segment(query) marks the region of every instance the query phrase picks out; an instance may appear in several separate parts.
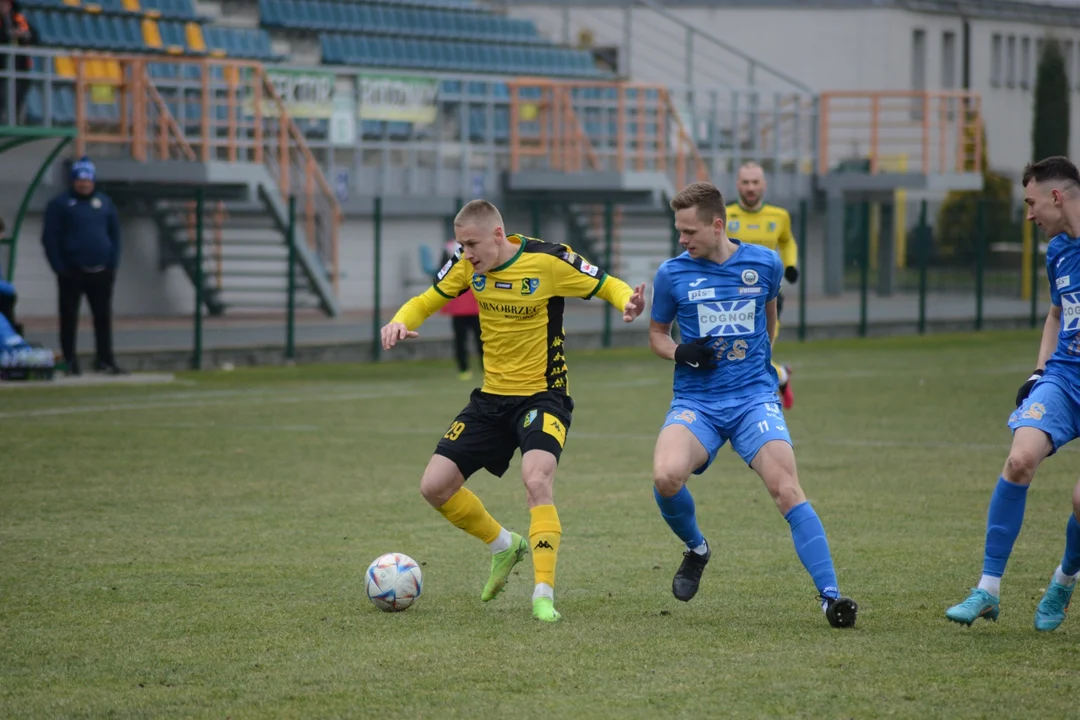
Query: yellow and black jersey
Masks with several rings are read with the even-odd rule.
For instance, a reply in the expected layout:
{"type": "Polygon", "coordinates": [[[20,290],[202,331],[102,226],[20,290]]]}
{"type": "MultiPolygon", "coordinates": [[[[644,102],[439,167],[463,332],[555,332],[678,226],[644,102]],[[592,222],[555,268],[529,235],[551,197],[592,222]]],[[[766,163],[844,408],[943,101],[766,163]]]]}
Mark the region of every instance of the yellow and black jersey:
{"type": "Polygon", "coordinates": [[[459,250],[440,270],[431,289],[407,302],[392,319],[413,330],[450,300],[471,289],[478,303],[484,354],[484,392],[497,395],[528,396],[547,390],[569,393],[565,358],[563,317],[565,297],[590,298],[597,295],[622,311],[633,293],[627,284],[588,262],[568,246],[512,234],[507,241],[519,246],[514,256],[502,265],[482,274],[476,274],[459,250]]]}
{"type": "Polygon", "coordinates": [[[764,204],[756,211],[745,210],[738,202],[727,206],[727,235],[746,243],[761,245],[778,252],[784,267],[796,267],[798,260],[798,254],[796,242],[792,232],[790,215],[785,209],[772,205],[764,204]]]}

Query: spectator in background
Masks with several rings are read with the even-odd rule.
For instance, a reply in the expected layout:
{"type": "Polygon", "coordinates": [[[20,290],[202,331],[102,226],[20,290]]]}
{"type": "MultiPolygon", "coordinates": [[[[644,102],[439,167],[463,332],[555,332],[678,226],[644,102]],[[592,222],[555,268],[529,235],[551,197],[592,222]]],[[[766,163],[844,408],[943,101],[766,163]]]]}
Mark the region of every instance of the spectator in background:
{"type": "Polygon", "coordinates": [[[50,202],[45,211],[42,239],[49,263],[58,280],[61,348],[69,376],[81,374],[76,352],[76,333],[82,295],[86,295],[93,316],[96,350],[94,370],[109,374],[127,374],[116,365],[112,349],[111,326],[111,301],[121,250],[120,223],[117,209],[109,197],[95,190],[95,165],[85,156],[71,166],[71,190],[59,195],[50,202]]]}
{"type": "MultiPolygon", "coordinates": [[[[465,293],[450,301],[439,310],[441,314],[451,316],[452,322],[455,357],[458,365],[460,379],[464,381],[472,379],[472,373],[469,367],[468,336],[470,332],[474,335],[478,354],[482,363],[483,351],[478,304],[470,288],[465,293]]],[[[459,247],[456,240],[451,240],[446,243],[440,262],[440,268],[446,268],[450,260],[458,251],[459,247]]]]}
{"type": "MultiPolygon", "coordinates": [[[[8,80],[11,76],[8,69],[11,65],[10,58],[14,58],[14,72],[29,72],[33,66],[30,56],[4,52],[0,51],[0,122],[17,126],[25,98],[30,86],[30,80],[24,77],[16,79],[14,85],[15,110],[11,113],[6,113],[10,92],[8,80]]],[[[0,0],[0,46],[5,48],[13,46],[29,46],[37,44],[37,34],[19,10],[19,6],[16,0],[0,0]]]]}

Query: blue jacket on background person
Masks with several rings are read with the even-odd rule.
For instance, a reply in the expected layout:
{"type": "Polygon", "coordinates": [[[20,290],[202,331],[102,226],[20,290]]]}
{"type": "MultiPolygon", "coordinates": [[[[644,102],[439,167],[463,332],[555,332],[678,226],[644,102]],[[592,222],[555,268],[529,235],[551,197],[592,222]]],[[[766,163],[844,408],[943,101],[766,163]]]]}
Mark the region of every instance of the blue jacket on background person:
{"type": "MultiPolygon", "coordinates": [[[[82,269],[96,270],[117,268],[119,264],[121,243],[119,216],[115,204],[107,195],[95,190],[87,195],[80,195],[72,188],[53,199],[45,210],[42,240],[50,266],[57,275],[63,275],[82,269]]],[[[84,157],[72,165],[71,180],[95,180],[95,168],[88,158],[84,157]]]]}

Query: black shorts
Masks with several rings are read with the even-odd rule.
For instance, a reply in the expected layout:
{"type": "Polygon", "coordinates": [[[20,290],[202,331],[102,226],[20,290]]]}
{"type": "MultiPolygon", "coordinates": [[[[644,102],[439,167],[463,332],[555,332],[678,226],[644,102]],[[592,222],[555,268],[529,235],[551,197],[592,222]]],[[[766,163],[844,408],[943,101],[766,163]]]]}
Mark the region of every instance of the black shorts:
{"type": "Polygon", "coordinates": [[[784,297],[781,291],[777,296],[776,301],[777,315],[777,319],[779,320],[783,309],[784,301],[784,297]]]}
{"type": "Polygon", "coordinates": [[[567,395],[550,391],[544,391],[531,396],[504,396],[485,393],[478,389],[472,392],[468,405],[460,412],[437,445],[435,453],[453,461],[466,479],[482,468],[499,478],[505,473],[516,450],[520,449],[522,453],[535,449],[546,450],[559,459],[572,420],[573,400],[567,395]]]}

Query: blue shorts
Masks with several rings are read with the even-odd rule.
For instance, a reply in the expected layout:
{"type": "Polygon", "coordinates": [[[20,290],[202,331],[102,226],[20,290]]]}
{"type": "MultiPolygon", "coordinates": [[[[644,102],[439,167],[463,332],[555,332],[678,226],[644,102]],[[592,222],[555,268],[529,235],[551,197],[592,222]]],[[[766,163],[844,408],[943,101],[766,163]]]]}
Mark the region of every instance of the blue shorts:
{"type": "Polygon", "coordinates": [[[790,445],[792,441],[781,408],[774,393],[764,393],[740,399],[737,403],[711,403],[685,398],[674,398],[663,427],[671,425],[681,425],[689,429],[702,444],[709,456],[705,464],[694,470],[694,474],[702,474],[714,460],[719,451],[729,439],[734,450],[749,466],[763,445],[773,440],[782,440],[790,445]]]}
{"type": "Polygon", "coordinates": [[[1029,395],[1017,410],[1011,414],[1007,425],[1014,431],[1020,427],[1031,427],[1041,430],[1048,435],[1052,443],[1054,452],[1080,435],[1080,404],[1067,390],[1052,379],[1045,377],[1036,383],[1029,395]]]}

